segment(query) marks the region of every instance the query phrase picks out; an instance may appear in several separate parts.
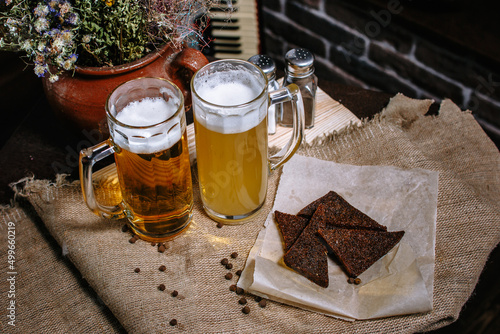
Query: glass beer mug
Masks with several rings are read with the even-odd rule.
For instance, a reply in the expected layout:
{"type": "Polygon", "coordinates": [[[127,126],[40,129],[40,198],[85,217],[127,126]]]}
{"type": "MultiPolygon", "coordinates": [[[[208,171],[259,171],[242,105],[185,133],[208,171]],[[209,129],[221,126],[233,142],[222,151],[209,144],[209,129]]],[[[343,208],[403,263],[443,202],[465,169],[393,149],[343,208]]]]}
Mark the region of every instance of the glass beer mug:
{"type": "Polygon", "coordinates": [[[294,84],[272,92],[268,92],[267,78],[260,68],[249,62],[241,60],[229,59],[209,63],[199,70],[191,79],[196,144],[198,177],[201,196],[205,212],[216,221],[227,224],[237,224],[246,222],[263,207],[267,192],[268,173],[278,168],[289,159],[299,147],[303,137],[304,125],[304,110],[299,88],[294,84]],[[268,159],[268,145],[267,116],[269,106],[291,100],[294,112],[292,136],[287,144],[279,152],[268,159]]]}
{"type": "Polygon", "coordinates": [[[158,78],[139,78],[120,85],[110,95],[106,103],[106,113],[110,135],[110,139],[80,152],[80,177],[85,202],[93,212],[106,218],[127,218],[132,229],[140,238],[149,241],[164,241],[179,233],[187,227],[192,218],[193,201],[192,182],[187,137],[183,95],[177,86],[166,80],[158,78]],[[92,175],[92,168],[94,163],[114,153],[117,172],[123,201],[115,206],[104,206],[97,202],[94,193],[92,175]]]}

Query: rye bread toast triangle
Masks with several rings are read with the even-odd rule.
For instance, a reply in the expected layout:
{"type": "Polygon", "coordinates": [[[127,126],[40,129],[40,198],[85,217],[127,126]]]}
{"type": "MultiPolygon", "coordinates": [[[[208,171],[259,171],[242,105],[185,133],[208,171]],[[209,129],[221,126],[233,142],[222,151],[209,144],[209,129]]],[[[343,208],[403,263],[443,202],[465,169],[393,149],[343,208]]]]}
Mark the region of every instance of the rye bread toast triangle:
{"type": "Polygon", "coordinates": [[[325,195],[315,200],[299,211],[297,215],[306,218],[311,218],[320,204],[325,204],[325,203],[341,201],[343,199],[336,192],[332,191],[330,191],[325,195]]]}
{"type": "Polygon", "coordinates": [[[314,214],[322,216],[327,227],[333,227],[357,229],[361,229],[383,231],[387,231],[387,227],[378,223],[362,212],[347,203],[331,202],[333,203],[320,204],[314,214]]]}
{"type": "Polygon", "coordinates": [[[295,242],[284,255],[284,261],[286,265],[318,285],[325,288],[328,287],[329,281],[328,272],[327,249],[317,234],[317,231],[325,228],[324,221],[321,217],[317,217],[313,216],[310,220],[308,224],[304,229],[295,242]]]}
{"type": "Polygon", "coordinates": [[[295,242],[309,222],[308,218],[301,217],[281,212],[276,210],[274,215],[282,236],[284,243],[284,247],[286,253],[290,248],[295,242]]]}
{"type": "Polygon", "coordinates": [[[387,227],[379,224],[364,213],[354,207],[339,195],[333,191],[330,191],[329,193],[314,201],[302,209],[297,215],[306,218],[313,215],[321,214],[325,219],[327,226],[341,227],[346,228],[368,229],[373,230],[387,231],[387,227]]]}
{"type": "Polygon", "coordinates": [[[349,277],[357,277],[377,261],[384,256],[400,241],[404,234],[404,231],[390,232],[384,231],[362,230],[339,228],[333,229],[321,229],[317,232],[325,241],[342,265],[349,277]]]}

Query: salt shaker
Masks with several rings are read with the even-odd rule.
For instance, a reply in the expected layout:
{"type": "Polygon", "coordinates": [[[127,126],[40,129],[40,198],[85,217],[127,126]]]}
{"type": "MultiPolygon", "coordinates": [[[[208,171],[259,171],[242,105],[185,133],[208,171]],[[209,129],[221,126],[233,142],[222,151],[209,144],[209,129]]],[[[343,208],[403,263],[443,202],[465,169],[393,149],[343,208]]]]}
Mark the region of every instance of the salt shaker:
{"type": "MultiPolygon", "coordinates": [[[[314,73],[314,57],[312,53],[306,49],[300,48],[295,48],[287,52],[285,56],[286,65],[285,72],[285,76],[283,82],[283,86],[293,83],[299,87],[303,98],[305,119],[305,128],[311,128],[314,126],[315,110],[315,99],[317,87],[317,78],[314,73]]],[[[281,112],[278,119],[278,123],[283,126],[290,127],[292,126],[293,116],[290,103],[283,103],[281,112]]]]}
{"type": "MultiPolygon", "coordinates": [[[[276,68],[275,63],[271,57],[264,55],[254,55],[248,59],[248,61],[260,67],[267,77],[268,81],[268,92],[279,89],[279,85],[276,79],[276,68]]],[[[272,105],[268,110],[268,134],[276,134],[276,126],[277,120],[276,107],[281,105],[272,105]]]]}

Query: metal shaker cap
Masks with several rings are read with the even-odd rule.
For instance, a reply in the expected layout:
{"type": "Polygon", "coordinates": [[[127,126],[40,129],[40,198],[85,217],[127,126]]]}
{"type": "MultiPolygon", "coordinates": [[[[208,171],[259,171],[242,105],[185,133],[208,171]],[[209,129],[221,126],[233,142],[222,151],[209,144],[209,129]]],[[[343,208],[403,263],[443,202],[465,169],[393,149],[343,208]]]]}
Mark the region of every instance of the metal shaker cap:
{"type": "Polygon", "coordinates": [[[297,77],[301,77],[309,75],[314,72],[314,56],[311,52],[306,49],[302,48],[296,48],[288,51],[285,56],[285,60],[287,65],[286,70],[292,75],[297,77]]]}
{"type": "Polygon", "coordinates": [[[272,80],[275,78],[276,68],[275,63],[272,58],[266,55],[254,55],[248,59],[248,61],[256,65],[262,69],[262,70],[266,75],[268,79],[268,80],[272,80]]]}

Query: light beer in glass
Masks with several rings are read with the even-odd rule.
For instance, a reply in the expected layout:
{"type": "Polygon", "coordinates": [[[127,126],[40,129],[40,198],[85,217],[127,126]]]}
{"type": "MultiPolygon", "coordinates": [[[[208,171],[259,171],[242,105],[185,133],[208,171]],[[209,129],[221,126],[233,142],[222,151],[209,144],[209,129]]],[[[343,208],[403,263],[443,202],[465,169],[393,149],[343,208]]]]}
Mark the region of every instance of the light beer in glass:
{"type": "Polygon", "coordinates": [[[299,92],[296,86],[268,93],[266,76],[258,67],[248,62],[239,60],[224,60],[211,63],[202,68],[194,75],[191,83],[196,141],[197,164],[199,184],[203,206],[208,215],[217,221],[230,224],[243,223],[257,213],[266,200],[268,176],[269,172],[288,160],[298,147],[302,138],[303,124],[303,116],[299,115],[303,111],[299,92]],[[267,116],[270,103],[277,103],[291,100],[296,110],[294,136],[288,144],[286,152],[276,158],[280,161],[275,164],[269,162],[268,157],[267,116]],[[297,107],[299,99],[301,108],[297,107]]]}
{"type": "MultiPolygon", "coordinates": [[[[118,87],[110,96],[106,107],[110,134],[110,138],[107,144],[114,154],[122,198],[120,205],[111,209],[93,204],[94,199],[87,200],[94,195],[85,186],[85,168],[82,171],[82,184],[87,202],[93,211],[104,216],[117,217],[126,216],[130,226],[140,238],[150,241],[160,241],[165,240],[182,231],[191,222],[193,203],[192,183],[183,102],[183,97],[177,87],[165,80],[153,78],[141,78],[118,87]]],[[[83,168],[85,165],[85,156],[98,155],[100,150],[92,148],[93,152],[83,152],[83,168]]]]}

